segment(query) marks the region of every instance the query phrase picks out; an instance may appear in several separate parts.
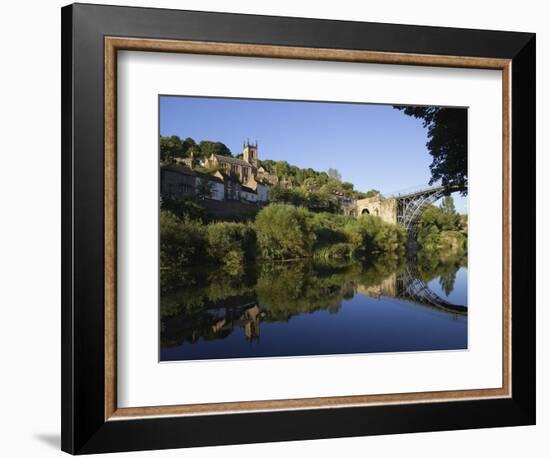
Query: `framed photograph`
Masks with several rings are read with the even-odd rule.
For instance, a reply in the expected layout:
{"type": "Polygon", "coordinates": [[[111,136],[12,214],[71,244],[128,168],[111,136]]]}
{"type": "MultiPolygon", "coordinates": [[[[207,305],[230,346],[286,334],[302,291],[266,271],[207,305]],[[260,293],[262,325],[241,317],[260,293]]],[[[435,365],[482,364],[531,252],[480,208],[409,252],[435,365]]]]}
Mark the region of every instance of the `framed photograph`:
{"type": "Polygon", "coordinates": [[[477,30],[76,4],[62,8],[62,449],[76,454],[535,424],[535,34],[477,30]]]}

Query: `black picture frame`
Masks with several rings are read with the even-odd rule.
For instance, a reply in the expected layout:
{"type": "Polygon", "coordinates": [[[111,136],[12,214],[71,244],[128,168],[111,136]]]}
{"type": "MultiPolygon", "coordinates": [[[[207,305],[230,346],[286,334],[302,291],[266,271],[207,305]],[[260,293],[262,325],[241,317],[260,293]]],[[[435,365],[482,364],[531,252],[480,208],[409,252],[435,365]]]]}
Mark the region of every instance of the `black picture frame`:
{"type": "Polygon", "coordinates": [[[62,450],[75,454],[342,437],[535,424],[535,337],[535,34],[526,33],[278,17],[80,4],[62,7],[62,401],[62,450]],[[512,337],[512,397],[504,399],[491,399],[229,414],[165,417],[106,421],[104,409],[105,388],[104,259],[104,40],[106,36],[222,42],[438,55],[512,59],[512,111],[512,337]]]}

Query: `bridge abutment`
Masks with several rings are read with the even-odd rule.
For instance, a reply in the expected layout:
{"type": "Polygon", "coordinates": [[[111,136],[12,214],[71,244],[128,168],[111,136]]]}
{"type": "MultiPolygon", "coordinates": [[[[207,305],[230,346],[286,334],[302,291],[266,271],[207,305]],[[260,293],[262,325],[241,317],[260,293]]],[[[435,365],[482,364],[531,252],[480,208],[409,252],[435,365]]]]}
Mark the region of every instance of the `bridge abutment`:
{"type": "Polygon", "coordinates": [[[386,198],[379,194],[378,195],[356,201],[357,214],[358,218],[362,215],[367,214],[380,217],[384,221],[393,224],[397,224],[397,200],[394,198],[386,198]]]}

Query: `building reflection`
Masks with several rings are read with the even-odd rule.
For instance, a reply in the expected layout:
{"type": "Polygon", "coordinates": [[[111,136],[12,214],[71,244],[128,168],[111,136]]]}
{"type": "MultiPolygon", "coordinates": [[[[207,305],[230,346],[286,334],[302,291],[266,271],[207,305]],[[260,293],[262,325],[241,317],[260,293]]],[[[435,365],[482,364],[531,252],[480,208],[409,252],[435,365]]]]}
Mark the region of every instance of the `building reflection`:
{"type": "Polygon", "coordinates": [[[231,332],[237,327],[244,328],[244,333],[247,340],[250,341],[259,340],[260,334],[260,322],[262,318],[266,316],[266,312],[261,310],[258,304],[254,304],[242,312],[239,317],[232,319],[225,317],[221,319],[212,325],[211,329],[214,334],[221,334],[226,335],[228,331],[231,332]]]}
{"type": "MultiPolygon", "coordinates": [[[[340,313],[342,302],[353,299],[357,294],[377,299],[394,298],[418,307],[428,307],[452,316],[467,315],[467,306],[452,304],[433,293],[427,286],[430,276],[426,271],[420,272],[415,265],[410,264],[396,268],[383,268],[379,265],[368,268],[354,264],[340,268],[328,268],[324,266],[319,269],[298,265],[290,267],[264,269],[246,293],[228,285],[220,285],[219,279],[195,291],[195,298],[207,297],[193,306],[184,304],[182,312],[162,317],[161,344],[165,347],[187,344],[195,344],[201,340],[218,340],[240,331],[248,343],[260,340],[262,323],[277,322],[283,323],[300,314],[308,314],[322,310],[332,314],[340,313]]],[[[432,275],[441,275],[443,271],[448,275],[457,267],[433,270],[432,275]]],[[[185,290],[178,297],[188,299],[192,294],[185,290]]]]}

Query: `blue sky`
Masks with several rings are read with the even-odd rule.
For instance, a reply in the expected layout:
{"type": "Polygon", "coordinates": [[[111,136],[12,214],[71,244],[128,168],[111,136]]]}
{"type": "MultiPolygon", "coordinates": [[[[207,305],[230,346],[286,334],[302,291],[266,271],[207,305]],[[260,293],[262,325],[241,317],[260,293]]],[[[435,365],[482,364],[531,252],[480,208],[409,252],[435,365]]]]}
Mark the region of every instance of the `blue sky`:
{"type": "MultiPolygon", "coordinates": [[[[241,152],[243,140],[258,141],[258,154],[260,159],[284,160],[299,167],[310,167],[321,172],[335,167],[342,176],[342,180],[352,182],[359,191],[367,191],[374,188],[386,194],[428,183],[430,178],[429,165],[432,159],[426,148],[427,136],[420,120],[412,118],[388,105],[283,101],[167,96],[160,96],[160,135],[177,135],[182,138],[191,137],[198,142],[202,140],[220,141],[227,145],[235,155],[241,152]]],[[[454,194],[457,211],[466,212],[467,199],[454,194]]]]}

